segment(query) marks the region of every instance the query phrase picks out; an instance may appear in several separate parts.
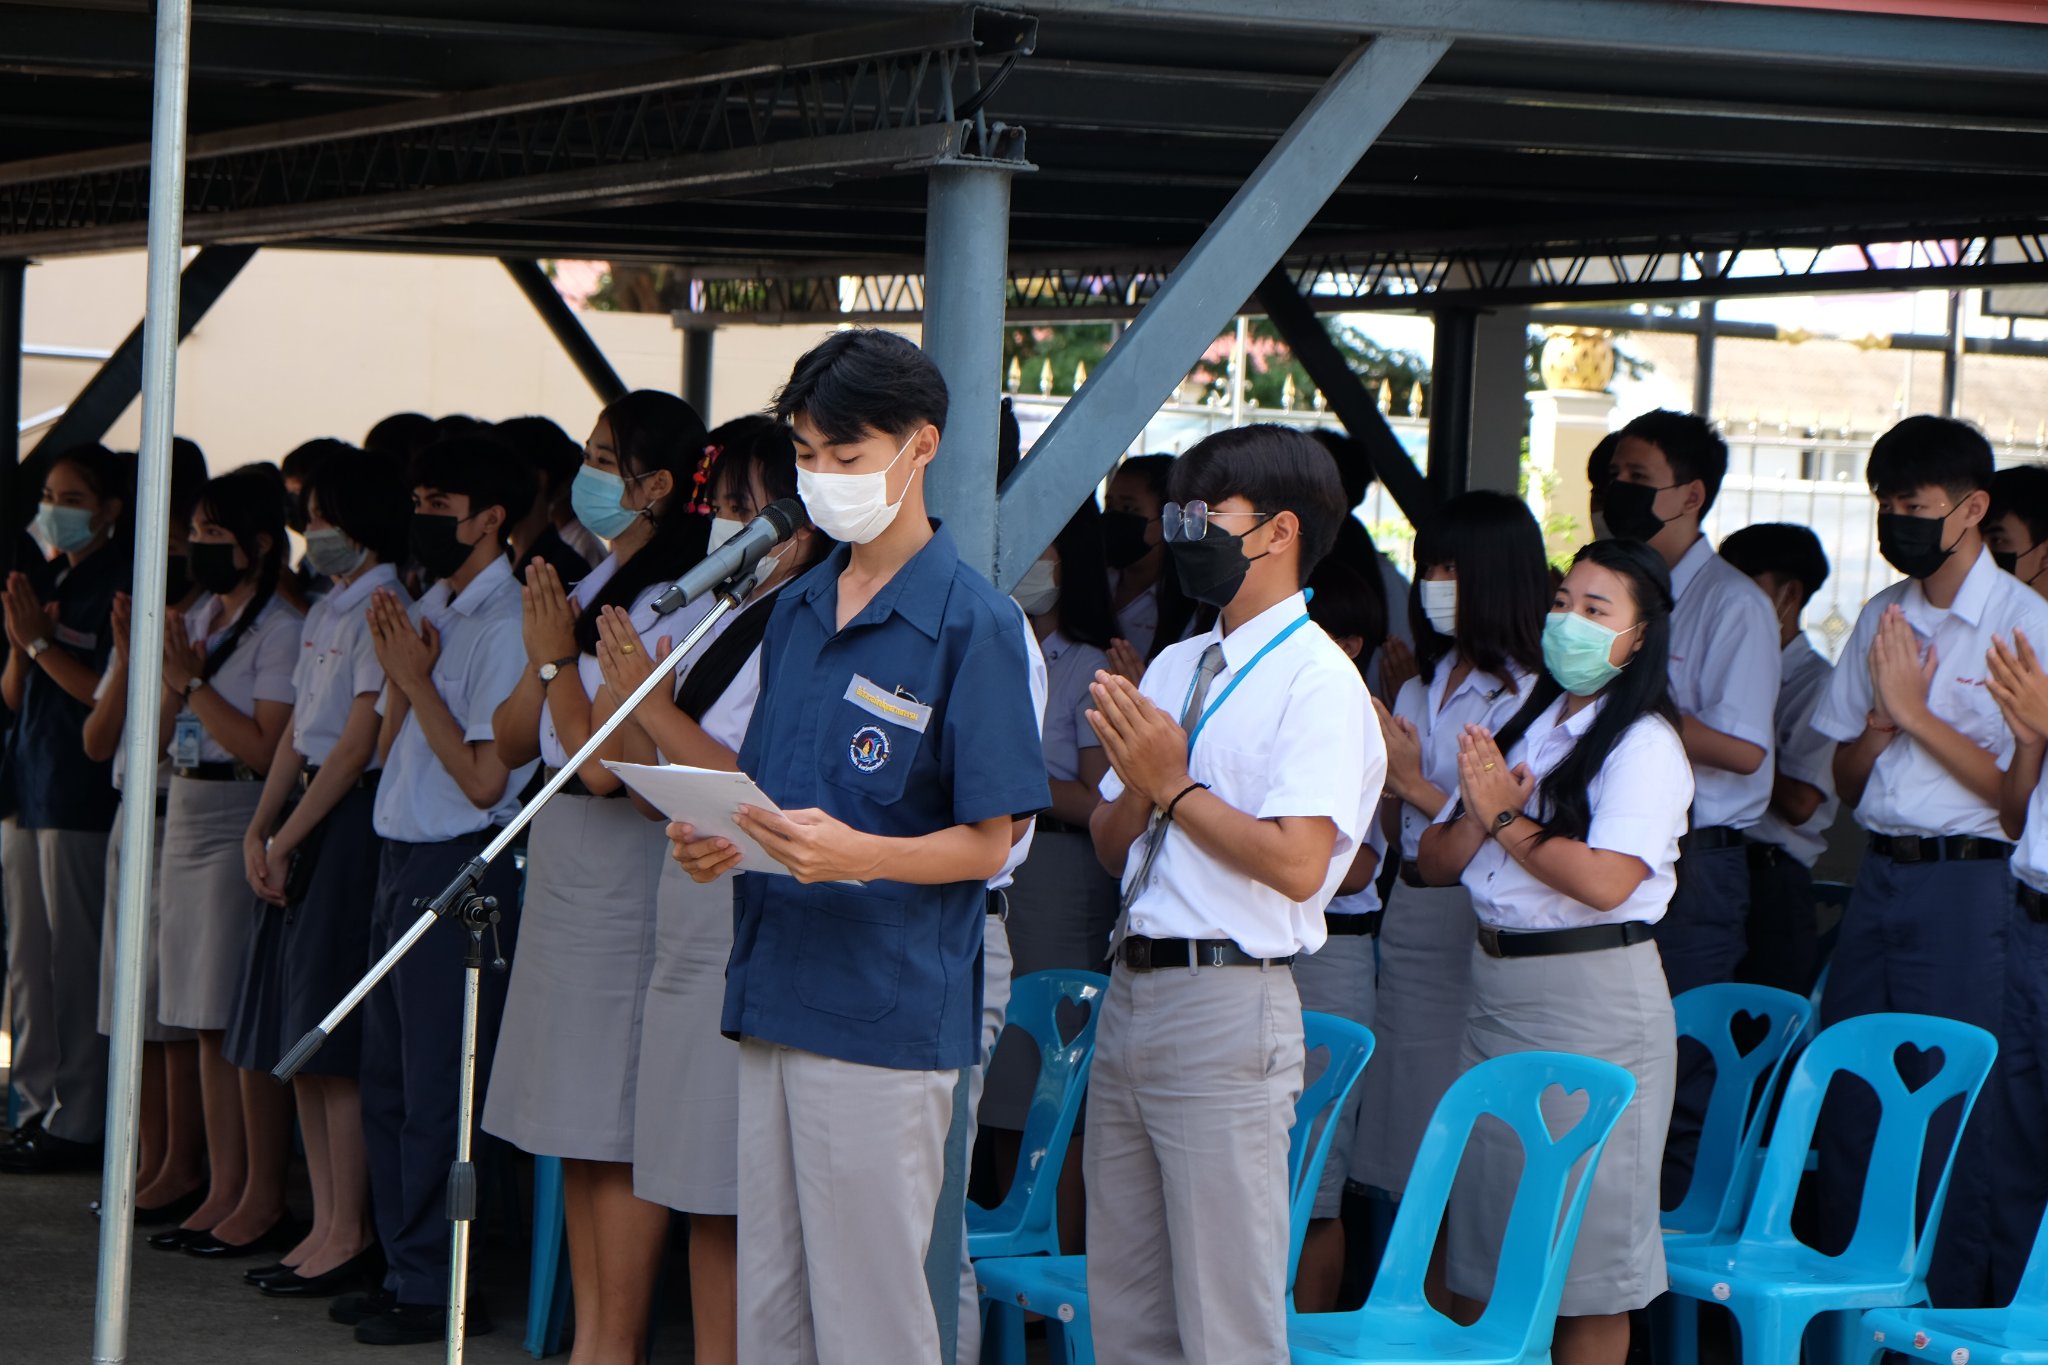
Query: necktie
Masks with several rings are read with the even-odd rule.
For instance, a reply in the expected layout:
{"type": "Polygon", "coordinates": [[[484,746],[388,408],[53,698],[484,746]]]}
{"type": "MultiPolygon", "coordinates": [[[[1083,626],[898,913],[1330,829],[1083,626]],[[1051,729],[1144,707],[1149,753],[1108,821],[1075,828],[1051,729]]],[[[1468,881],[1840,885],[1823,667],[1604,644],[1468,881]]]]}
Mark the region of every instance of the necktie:
{"type": "MultiPolygon", "coordinates": [[[[1155,809],[1145,835],[1145,846],[1139,870],[1122,897],[1118,918],[1112,934],[1110,949],[1112,953],[1127,933],[1131,907],[1145,887],[1168,828],[1163,812],[1155,809]]],[[[1214,642],[1207,647],[1199,659],[1191,692],[1180,719],[1181,728],[1191,734],[1200,717],[1210,688],[1225,663],[1221,642],[1214,642]]]]}

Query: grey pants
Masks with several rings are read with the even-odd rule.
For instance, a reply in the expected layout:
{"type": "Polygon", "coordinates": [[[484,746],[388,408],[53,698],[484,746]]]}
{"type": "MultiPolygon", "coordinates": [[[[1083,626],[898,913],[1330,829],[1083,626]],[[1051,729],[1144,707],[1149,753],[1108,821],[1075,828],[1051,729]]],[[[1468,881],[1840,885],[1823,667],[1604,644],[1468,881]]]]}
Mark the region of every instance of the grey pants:
{"type": "Polygon", "coordinates": [[[98,1032],[99,970],[108,835],[104,832],[24,829],[11,819],[0,825],[0,875],[4,875],[7,914],[8,984],[12,995],[13,1083],[23,1100],[22,1120],[40,1117],[47,1132],[70,1141],[92,1144],[102,1141],[106,1092],[107,1045],[98,1032]]]}
{"type": "Polygon", "coordinates": [[[1304,1070],[1302,1008],[1290,970],[1241,966],[1136,972],[1115,968],[1097,1032],[1087,1109],[1086,1176],[1090,1313],[1097,1358],[1127,1365],[1287,1365],[1285,1272],[1289,1235],[1287,1172],[1289,1135],[1304,1070]]]}
{"type": "MultiPolygon", "coordinates": [[[[984,934],[982,1027],[980,1061],[969,1073],[966,1101],[966,1149],[971,1155],[976,1141],[977,1118],[989,1061],[996,1042],[1003,1031],[1011,989],[1012,960],[1006,923],[1000,916],[988,916],[984,934]]],[[[965,1230],[963,1225],[960,1250],[960,1295],[955,1365],[976,1365],[980,1358],[981,1330],[978,1286],[969,1256],[965,1230]]]]}
{"type": "Polygon", "coordinates": [[[741,1361],[769,1365],[937,1365],[941,1357],[937,1320],[925,1272],[944,1167],[944,1150],[958,1070],[910,1071],[859,1065],[747,1037],[739,1043],[738,1351],[741,1361]]]}

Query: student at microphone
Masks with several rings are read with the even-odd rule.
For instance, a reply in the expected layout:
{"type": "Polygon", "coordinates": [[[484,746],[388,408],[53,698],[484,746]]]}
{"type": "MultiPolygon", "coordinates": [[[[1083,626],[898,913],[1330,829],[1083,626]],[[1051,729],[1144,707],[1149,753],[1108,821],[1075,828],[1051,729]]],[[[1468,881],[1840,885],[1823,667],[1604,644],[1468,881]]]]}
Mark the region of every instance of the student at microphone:
{"type": "Polygon", "coordinates": [[[934,1232],[955,1081],[979,1056],[981,953],[988,882],[1006,861],[1014,820],[1050,804],[1016,607],[961,561],[951,537],[926,519],[923,472],[938,452],[948,407],[945,385],[932,361],[904,338],[874,330],[842,331],[800,359],[774,407],[796,438],[799,490],[813,524],[843,545],[780,595],[760,646],[760,695],[736,759],[784,813],[740,809],[739,822],[776,863],[742,867],[738,848],[672,824],[673,855],[699,883],[741,870],[721,1030],[739,1040],[738,1352],[741,1360],[938,1362],[941,1337],[923,1266],[934,1232]]]}

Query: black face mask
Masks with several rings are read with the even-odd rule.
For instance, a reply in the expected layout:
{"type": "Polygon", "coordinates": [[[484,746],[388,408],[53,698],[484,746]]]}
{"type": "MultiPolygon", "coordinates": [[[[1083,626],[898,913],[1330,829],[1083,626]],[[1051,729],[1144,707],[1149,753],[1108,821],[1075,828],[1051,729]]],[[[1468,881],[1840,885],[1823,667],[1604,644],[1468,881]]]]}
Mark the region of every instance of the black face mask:
{"type": "Polygon", "coordinates": [[[1646,485],[1611,480],[1602,490],[1602,516],[1608,529],[1615,538],[1645,542],[1651,539],[1668,523],[1668,519],[1658,517],[1654,510],[1654,499],[1664,489],[1646,485]]]}
{"type": "Polygon", "coordinates": [[[410,529],[410,544],[414,556],[429,575],[436,579],[448,578],[461,569],[475,548],[474,544],[461,541],[457,528],[463,519],[450,515],[414,512],[410,529]]]}
{"type": "MultiPolygon", "coordinates": [[[[232,543],[193,541],[188,552],[192,578],[206,591],[218,596],[228,593],[241,583],[248,571],[234,563],[236,546],[232,543]]],[[[177,600],[173,595],[166,600],[177,600]]]]}
{"type": "Polygon", "coordinates": [[[1954,546],[1943,547],[1941,543],[1948,516],[1956,509],[1952,508],[1951,513],[1936,517],[1923,517],[1885,512],[1879,512],[1877,519],[1878,546],[1883,559],[1896,570],[1909,578],[1924,579],[1938,571],[1953,553],[1954,546]]]}
{"type": "Polygon", "coordinates": [[[1240,590],[1251,562],[1266,555],[1246,556],[1243,550],[1243,538],[1226,532],[1212,523],[1201,541],[1179,540],[1168,542],[1168,547],[1183,593],[1193,601],[1221,609],[1228,605],[1240,590]]]}
{"type": "Polygon", "coordinates": [[[1116,511],[1104,512],[1101,518],[1101,528],[1106,560],[1110,567],[1121,570],[1127,568],[1142,558],[1153,547],[1146,543],[1147,519],[1135,513],[1116,511]]]}
{"type": "Polygon", "coordinates": [[[2020,556],[2013,552],[2001,552],[1993,551],[1992,555],[1996,567],[2009,574],[2016,574],[2017,563],[2020,556]]]}
{"type": "Polygon", "coordinates": [[[174,604],[182,600],[191,589],[192,581],[190,573],[188,555],[174,552],[167,557],[166,584],[166,602],[174,604]]]}

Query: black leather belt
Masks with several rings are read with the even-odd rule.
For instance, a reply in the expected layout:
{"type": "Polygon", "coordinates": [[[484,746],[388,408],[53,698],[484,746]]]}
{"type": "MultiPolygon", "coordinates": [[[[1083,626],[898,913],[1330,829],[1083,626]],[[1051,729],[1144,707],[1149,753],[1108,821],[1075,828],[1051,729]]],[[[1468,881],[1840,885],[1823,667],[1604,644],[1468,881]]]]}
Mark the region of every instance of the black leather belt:
{"type": "Polygon", "coordinates": [[[1478,945],[1485,954],[1496,958],[1534,957],[1572,954],[1624,947],[1650,940],[1652,927],[1640,921],[1619,922],[1545,931],[1505,931],[1483,923],[1478,926],[1478,945]]]}
{"type": "Polygon", "coordinates": [[[986,894],[985,914],[1007,918],[1008,910],[1007,889],[989,889],[986,894]]]}
{"type": "MultiPolygon", "coordinates": [[[[572,775],[560,790],[563,794],[598,799],[624,798],[627,794],[627,788],[622,784],[611,791],[600,794],[591,791],[579,775],[572,775]]],[[[561,769],[543,765],[542,772],[543,782],[551,781],[561,769]]]]}
{"type": "Polygon", "coordinates": [[[1117,945],[1114,956],[1116,962],[1134,971],[1145,971],[1197,967],[1248,966],[1259,967],[1291,965],[1295,957],[1260,958],[1249,955],[1230,940],[1191,940],[1183,938],[1152,938],[1131,934],[1117,945]]]}
{"type": "Polygon", "coordinates": [[[2048,923],[2048,896],[2022,883],[2017,886],[2017,902],[2032,921],[2039,923],[2048,923]]]}
{"type": "Polygon", "coordinates": [[[1327,932],[1330,936],[1376,936],[1380,933],[1385,911],[1373,911],[1362,913],[1325,913],[1327,932]]]}
{"type": "Polygon", "coordinates": [[[1743,846],[1747,841],[1743,831],[1724,826],[1714,826],[1695,829],[1680,838],[1679,844],[1681,853],[1691,851],[1701,852],[1743,846]]]}
{"type": "Polygon", "coordinates": [[[1045,833],[1079,834],[1086,835],[1091,832],[1086,825],[1075,825],[1044,813],[1036,817],[1035,831],[1045,833]]]}
{"type": "Polygon", "coordinates": [[[1418,889],[1427,888],[1430,884],[1423,879],[1418,860],[1405,860],[1400,863],[1399,878],[1402,884],[1418,889]]]}
{"type": "MultiPolygon", "coordinates": [[[[373,789],[377,786],[381,776],[381,770],[365,770],[351,785],[349,790],[373,789]]],[[[320,765],[308,765],[301,769],[298,781],[298,786],[302,792],[309,790],[320,769],[320,765]]]]}
{"type": "Polygon", "coordinates": [[[172,771],[174,776],[191,780],[224,782],[237,781],[261,781],[264,777],[247,766],[237,762],[203,762],[197,765],[173,767],[172,771]]]}
{"type": "Polygon", "coordinates": [[[1898,864],[1916,864],[1943,861],[2004,861],[2010,858],[2014,850],[2011,844],[1976,836],[1961,835],[1933,836],[1872,834],[1869,839],[1869,850],[1898,864]]]}

